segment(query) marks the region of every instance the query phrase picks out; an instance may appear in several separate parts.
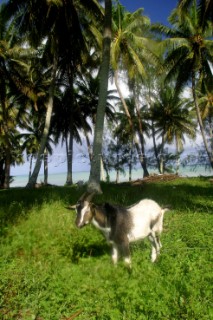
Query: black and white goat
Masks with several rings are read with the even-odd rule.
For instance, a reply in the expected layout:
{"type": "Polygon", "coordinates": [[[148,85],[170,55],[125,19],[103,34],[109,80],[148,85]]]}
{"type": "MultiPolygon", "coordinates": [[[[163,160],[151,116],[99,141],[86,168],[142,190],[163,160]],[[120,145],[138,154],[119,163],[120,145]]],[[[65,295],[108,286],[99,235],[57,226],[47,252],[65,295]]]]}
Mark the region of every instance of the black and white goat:
{"type": "Polygon", "coordinates": [[[81,228],[90,223],[91,223],[103,233],[106,238],[112,245],[112,260],[115,265],[118,260],[118,256],[122,255],[126,264],[131,266],[131,260],[129,247],[129,243],[146,238],[147,236],[150,241],[152,246],[151,261],[154,262],[160,253],[161,243],[159,238],[163,228],[163,220],[164,212],[169,209],[162,208],[154,201],[149,199],[145,199],[131,206],[127,207],[116,206],[106,203],[102,205],[96,205],[90,201],[94,195],[85,193],[79,200],[75,206],[77,214],[76,221],[76,227],[81,228]]]}

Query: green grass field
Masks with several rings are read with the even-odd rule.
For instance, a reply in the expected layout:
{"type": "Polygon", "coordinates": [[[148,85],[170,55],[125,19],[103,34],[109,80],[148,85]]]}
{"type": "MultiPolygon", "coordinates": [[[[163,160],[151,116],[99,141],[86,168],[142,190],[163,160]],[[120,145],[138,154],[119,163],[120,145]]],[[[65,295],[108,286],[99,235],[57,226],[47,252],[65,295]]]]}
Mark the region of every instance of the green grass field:
{"type": "Polygon", "coordinates": [[[158,320],[189,319],[196,320],[213,319],[213,250],[212,246],[213,234],[213,186],[207,178],[185,178],[167,182],[147,184],[141,186],[119,185],[103,185],[103,195],[97,196],[94,201],[100,203],[106,201],[123,205],[129,205],[143,198],[152,198],[162,205],[171,205],[172,209],[165,214],[164,231],[161,238],[163,246],[161,256],[154,265],[150,260],[150,243],[146,240],[131,245],[132,263],[132,270],[130,273],[121,262],[115,268],[111,263],[109,247],[100,233],[92,225],[79,230],[74,226],[75,212],[66,210],[66,206],[75,203],[84,190],[71,187],[51,187],[33,190],[22,189],[0,190],[0,319],[5,320],[73,320],[158,320]]]}

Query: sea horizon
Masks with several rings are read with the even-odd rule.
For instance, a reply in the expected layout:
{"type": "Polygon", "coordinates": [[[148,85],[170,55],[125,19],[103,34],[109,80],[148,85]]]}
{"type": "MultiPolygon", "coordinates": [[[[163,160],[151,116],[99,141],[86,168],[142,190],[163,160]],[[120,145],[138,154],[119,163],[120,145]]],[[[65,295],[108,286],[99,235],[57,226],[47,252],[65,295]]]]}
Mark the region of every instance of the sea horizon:
{"type": "MultiPolygon", "coordinates": [[[[203,166],[196,166],[198,167],[190,166],[181,167],[178,173],[180,176],[187,177],[210,176],[213,174],[213,172],[210,168],[206,168],[203,166]]],[[[67,172],[62,172],[54,173],[50,172],[48,175],[48,184],[59,186],[63,186],[66,184],[66,180],[67,172]]],[[[13,175],[13,181],[10,185],[10,187],[25,187],[28,181],[29,174],[24,174],[18,175],[13,175]]],[[[89,171],[74,171],[73,174],[73,182],[74,184],[80,181],[84,182],[84,183],[88,182],[89,178],[89,171]]],[[[132,181],[144,178],[143,177],[143,170],[140,168],[132,170],[132,181]]],[[[119,182],[129,181],[128,171],[124,172],[125,173],[120,173],[120,177],[119,182]]],[[[110,173],[110,182],[116,182],[116,171],[112,170],[110,173]]],[[[37,183],[41,183],[44,181],[44,177],[43,173],[38,175],[37,183]]],[[[159,174],[158,170],[149,169],[149,174],[159,174]]]]}

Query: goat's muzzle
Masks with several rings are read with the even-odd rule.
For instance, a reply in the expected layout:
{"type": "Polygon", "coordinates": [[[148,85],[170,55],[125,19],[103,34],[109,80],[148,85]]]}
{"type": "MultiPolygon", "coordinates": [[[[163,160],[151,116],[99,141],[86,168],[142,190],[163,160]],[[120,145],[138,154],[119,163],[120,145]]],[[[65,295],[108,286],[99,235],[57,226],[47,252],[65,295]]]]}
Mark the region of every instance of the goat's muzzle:
{"type": "Polygon", "coordinates": [[[76,221],[76,227],[80,229],[86,224],[82,223],[76,221]]]}

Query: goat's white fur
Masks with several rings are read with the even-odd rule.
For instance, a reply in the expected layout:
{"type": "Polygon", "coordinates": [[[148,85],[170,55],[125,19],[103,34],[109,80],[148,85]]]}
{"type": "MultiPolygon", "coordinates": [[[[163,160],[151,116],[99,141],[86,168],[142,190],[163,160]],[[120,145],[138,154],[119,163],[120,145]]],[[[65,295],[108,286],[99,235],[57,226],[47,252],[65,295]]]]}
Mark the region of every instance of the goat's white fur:
{"type": "MultiPolygon", "coordinates": [[[[160,249],[162,245],[158,237],[161,233],[163,229],[163,220],[164,212],[168,209],[163,209],[154,201],[149,199],[145,199],[134,205],[128,208],[128,210],[131,214],[133,223],[133,227],[131,231],[128,235],[129,242],[133,242],[148,237],[152,245],[151,261],[154,263],[160,253],[160,249]],[[151,221],[157,221],[153,225],[151,229],[151,221]]],[[[116,248],[113,244],[113,262],[116,263],[118,258],[118,252],[116,255],[116,248]]],[[[131,260],[130,256],[125,258],[125,263],[131,265],[131,260]]]]}
{"type": "Polygon", "coordinates": [[[155,224],[152,229],[151,231],[150,227],[150,222],[156,220],[161,217],[162,208],[154,201],[152,200],[146,199],[141,201],[137,204],[127,209],[130,211],[133,220],[133,224],[134,226],[131,232],[128,236],[130,242],[145,238],[146,237],[152,232],[150,231],[159,232],[163,231],[162,230],[162,219],[155,224]]]}

